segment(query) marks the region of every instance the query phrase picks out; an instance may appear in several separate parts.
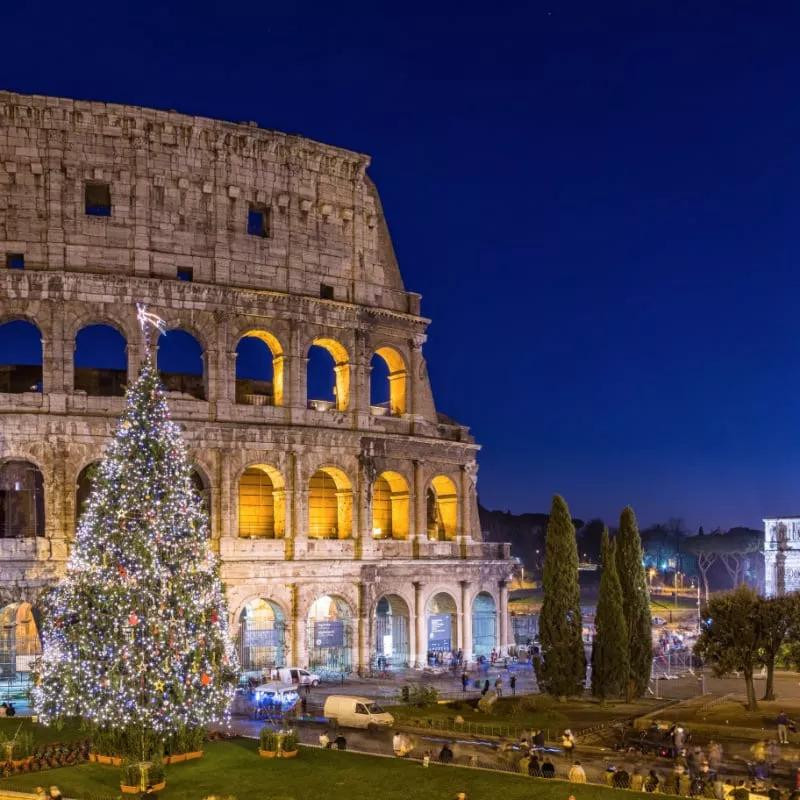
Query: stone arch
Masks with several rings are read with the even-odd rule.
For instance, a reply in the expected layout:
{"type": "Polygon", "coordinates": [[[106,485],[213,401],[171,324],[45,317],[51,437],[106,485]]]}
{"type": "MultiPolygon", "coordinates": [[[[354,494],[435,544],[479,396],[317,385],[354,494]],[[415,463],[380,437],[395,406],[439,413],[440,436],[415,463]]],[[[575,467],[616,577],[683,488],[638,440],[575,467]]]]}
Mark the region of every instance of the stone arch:
{"type": "Polygon", "coordinates": [[[376,359],[383,362],[384,369],[389,371],[385,378],[388,385],[384,387],[383,393],[378,394],[380,387],[376,385],[377,381],[371,380],[370,393],[370,402],[373,414],[382,413],[378,410],[385,408],[391,416],[402,416],[407,412],[408,382],[408,371],[406,363],[403,357],[395,348],[388,346],[382,346],[376,349],[371,361],[371,379],[376,373],[376,359]]]}
{"type": "Polygon", "coordinates": [[[182,327],[168,330],[159,336],[157,347],[157,366],[163,384],[167,392],[184,395],[196,399],[203,400],[207,398],[206,350],[201,341],[193,332],[182,327]]]}
{"type": "Polygon", "coordinates": [[[376,479],[373,485],[372,498],[372,534],[374,538],[408,539],[410,527],[410,494],[408,484],[403,476],[396,472],[390,471],[384,471],[376,479]]]}
{"type": "Polygon", "coordinates": [[[426,632],[427,637],[426,656],[426,663],[446,663],[458,649],[458,620],[459,612],[458,603],[454,595],[448,589],[434,589],[430,593],[425,604],[426,632]]]}
{"type": "Polygon", "coordinates": [[[497,604],[493,595],[486,591],[479,591],[472,600],[472,632],[473,652],[476,657],[483,655],[488,657],[493,649],[498,646],[497,625],[497,604]]]}
{"type": "Polygon", "coordinates": [[[311,477],[308,484],[308,538],[321,538],[344,539],[351,538],[353,530],[353,496],[352,483],[349,477],[341,468],[333,466],[320,466],[311,477]]]}
{"type": "Polygon", "coordinates": [[[75,340],[79,332],[85,328],[98,325],[111,328],[124,338],[128,345],[137,342],[140,335],[139,329],[134,317],[123,313],[113,314],[92,309],[83,313],[68,313],[65,325],[65,338],[75,340]]]}
{"type": "Polygon", "coordinates": [[[286,490],[283,475],[273,466],[261,462],[247,467],[240,473],[238,481],[238,533],[239,537],[260,538],[283,538],[286,533],[286,490]]]}
{"type": "Polygon", "coordinates": [[[355,626],[355,617],[352,606],[345,598],[337,594],[325,594],[315,598],[309,605],[307,616],[307,648],[309,669],[323,669],[346,672],[351,670],[353,662],[353,649],[355,626]]]}
{"type": "Polygon", "coordinates": [[[396,592],[388,592],[379,597],[373,612],[374,624],[373,649],[373,657],[379,670],[391,667],[407,667],[410,660],[410,648],[411,606],[407,600],[396,592]]]}
{"type": "Polygon", "coordinates": [[[236,402],[241,404],[283,406],[285,402],[285,357],[284,350],[277,336],[263,329],[253,329],[245,332],[238,339],[236,350],[236,402]],[[271,365],[271,375],[268,381],[259,376],[243,374],[247,369],[243,367],[240,351],[243,342],[261,342],[261,349],[266,349],[271,365]]]}
{"type": "Polygon", "coordinates": [[[22,538],[43,537],[45,533],[45,502],[43,473],[36,464],[28,460],[8,460],[0,464],[0,538],[22,538]]]}
{"type": "Polygon", "coordinates": [[[306,353],[307,361],[307,392],[308,396],[307,400],[309,407],[319,410],[325,410],[329,407],[334,407],[339,411],[348,411],[350,399],[350,384],[351,362],[346,348],[336,339],[323,336],[314,338],[306,353]],[[312,398],[311,394],[314,390],[312,383],[314,365],[312,363],[312,351],[314,347],[320,348],[328,353],[333,362],[333,400],[312,398]]]}
{"type": "Polygon", "coordinates": [[[0,325],[0,392],[16,394],[43,391],[43,350],[41,329],[33,320],[19,317],[6,319],[0,325]]]}
{"type": "Polygon", "coordinates": [[[0,608],[0,680],[6,681],[25,678],[31,672],[34,662],[42,653],[39,630],[40,622],[38,611],[25,601],[14,601],[0,608]]]}
{"type": "Polygon", "coordinates": [[[259,595],[246,601],[237,614],[236,644],[241,668],[244,672],[258,671],[285,664],[287,660],[287,614],[281,604],[273,599],[259,595]]]}
{"type": "Polygon", "coordinates": [[[76,528],[79,521],[85,505],[89,498],[93,486],[95,474],[101,463],[100,459],[88,463],[80,470],[76,478],[75,493],[75,516],[76,528]]]}
{"type": "Polygon", "coordinates": [[[458,530],[458,497],[455,483],[449,476],[439,474],[433,477],[429,484],[426,494],[427,522],[428,539],[443,541],[456,539],[458,530]]]}
{"type": "Polygon", "coordinates": [[[207,472],[200,466],[196,462],[191,462],[191,474],[190,476],[194,490],[203,507],[210,522],[212,506],[211,495],[211,484],[207,472]]]}
{"type": "Polygon", "coordinates": [[[127,379],[128,360],[127,355],[128,342],[119,325],[103,322],[84,325],[75,334],[73,358],[73,388],[92,396],[124,396],[127,379]]]}

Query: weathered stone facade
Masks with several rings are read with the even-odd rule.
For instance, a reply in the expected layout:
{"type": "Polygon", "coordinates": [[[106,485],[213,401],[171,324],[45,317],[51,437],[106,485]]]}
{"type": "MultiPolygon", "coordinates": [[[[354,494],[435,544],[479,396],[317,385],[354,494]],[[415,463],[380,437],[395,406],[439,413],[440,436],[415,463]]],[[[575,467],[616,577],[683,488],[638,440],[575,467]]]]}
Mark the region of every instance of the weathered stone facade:
{"type": "Polygon", "coordinates": [[[767,597],[779,596],[800,590],[800,517],[765,518],[764,559],[765,579],[764,592],[767,597]]]}
{"type": "Polygon", "coordinates": [[[143,356],[134,303],[145,302],[173,328],[190,332],[203,347],[202,399],[174,393],[169,397],[174,419],[180,421],[207,492],[213,537],[221,557],[234,621],[254,600],[267,600],[281,621],[282,660],[305,665],[314,646],[309,610],[319,596],[333,597],[347,628],[345,666],[365,666],[381,649],[377,608],[382,597],[406,619],[407,639],[394,658],[419,664],[429,648],[428,616],[452,614],[452,646],[473,654],[474,607],[483,608],[482,637],[493,624],[493,646],[504,647],[509,641],[506,585],[511,569],[507,547],[481,541],[476,502],[477,447],[467,429],[436,413],[423,352],[428,320],[420,316],[420,296],[405,291],[366,156],[256,127],[127,106],[0,93],[0,258],[25,264],[1,271],[0,321],[29,320],[40,329],[42,344],[41,391],[0,392],[0,452],[3,462],[28,462],[42,473],[44,490],[44,536],[0,537],[0,581],[7,601],[31,600],[63,570],[78,511],[76,489],[82,469],[101,458],[125,400],[96,394],[88,378],[77,379],[73,356],[77,334],[88,325],[107,324],[127,340],[127,380],[134,378],[143,356]],[[265,401],[237,393],[236,350],[244,336],[260,338],[270,349],[273,373],[271,396],[265,401]],[[245,535],[239,514],[240,480],[255,465],[268,476],[269,536],[245,535]],[[305,369],[312,344],[327,349],[335,361],[335,402],[309,402],[305,369]],[[335,483],[333,538],[317,538],[309,528],[312,475],[335,483]],[[370,406],[370,363],[376,352],[388,365],[391,397],[386,409],[370,406]],[[391,535],[375,526],[373,490],[379,477],[387,476],[391,535]],[[92,214],[87,186],[109,192],[110,206],[92,214]],[[264,227],[248,234],[248,218],[264,227]]]}

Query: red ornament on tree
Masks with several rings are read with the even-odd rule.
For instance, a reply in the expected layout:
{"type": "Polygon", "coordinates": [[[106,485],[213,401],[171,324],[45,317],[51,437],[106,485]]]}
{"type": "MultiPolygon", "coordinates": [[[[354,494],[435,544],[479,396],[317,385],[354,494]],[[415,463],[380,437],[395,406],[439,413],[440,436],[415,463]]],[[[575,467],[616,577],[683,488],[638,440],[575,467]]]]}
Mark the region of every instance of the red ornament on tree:
{"type": "Polygon", "coordinates": [[[139,619],[135,611],[129,615],[128,621],[130,626],[135,626],[139,623],[139,619]]]}
{"type": "Polygon", "coordinates": [[[211,685],[210,684],[212,679],[211,678],[206,672],[203,672],[201,676],[201,684],[205,686],[211,685]]]}
{"type": "Polygon", "coordinates": [[[218,613],[217,615],[216,611],[212,611],[211,614],[211,622],[216,624],[219,620],[218,613]]]}

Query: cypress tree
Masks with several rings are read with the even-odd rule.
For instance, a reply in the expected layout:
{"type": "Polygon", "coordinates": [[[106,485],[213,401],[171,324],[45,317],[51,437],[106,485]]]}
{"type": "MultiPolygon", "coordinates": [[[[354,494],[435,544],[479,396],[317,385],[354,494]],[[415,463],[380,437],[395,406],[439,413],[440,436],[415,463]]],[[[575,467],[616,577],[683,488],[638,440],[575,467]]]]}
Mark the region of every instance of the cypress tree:
{"type": "Polygon", "coordinates": [[[622,590],[623,607],[627,625],[629,677],[626,694],[628,702],[641,697],[646,691],[651,675],[653,653],[652,644],[650,602],[643,560],[641,541],[633,509],[629,506],[622,510],[615,548],[618,574],[622,590]]]}
{"type": "Polygon", "coordinates": [[[578,576],[578,556],[575,530],[567,504],[562,497],[554,495],[546,535],[545,559],[543,575],[544,602],[541,610],[539,627],[544,659],[537,666],[537,678],[540,688],[551,695],[570,696],[583,691],[586,669],[586,660],[582,637],[582,622],[578,576]]]}
{"type": "Polygon", "coordinates": [[[608,529],[604,527],[602,535],[602,570],[595,622],[596,631],[592,651],[592,694],[602,700],[611,697],[618,697],[626,691],[629,670],[628,663],[628,652],[627,625],[624,614],[622,592],[616,562],[616,543],[609,541],[608,529]]]}

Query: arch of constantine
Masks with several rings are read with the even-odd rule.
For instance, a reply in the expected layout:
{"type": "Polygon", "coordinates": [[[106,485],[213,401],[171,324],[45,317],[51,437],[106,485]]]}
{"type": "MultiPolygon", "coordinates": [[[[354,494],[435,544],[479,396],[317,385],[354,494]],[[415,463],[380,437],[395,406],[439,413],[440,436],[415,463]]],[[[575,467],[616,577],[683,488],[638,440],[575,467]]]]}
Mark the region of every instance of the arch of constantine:
{"type": "Polygon", "coordinates": [[[228,590],[233,626],[245,669],[289,663],[320,669],[351,670],[384,658],[391,664],[421,665],[433,651],[464,651],[468,658],[509,644],[506,585],[512,570],[508,546],[481,541],[476,499],[477,447],[467,428],[436,412],[423,351],[428,321],[420,314],[420,296],[404,289],[377,191],[366,172],[370,160],[361,154],[245,124],[236,124],[135,107],[0,92],[0,341],[4,363],[0,365],[0,610],[11,621],[0,637],[0,673],[25,672],[36,655],[37,598],[62,572],[95,462],[101,458],[124,405],[124,386],[134,378],[143,356],[134,303],[143,302],[166,321],[167,331],[153,344],[174,418],[184,429],[228,590]]]}

